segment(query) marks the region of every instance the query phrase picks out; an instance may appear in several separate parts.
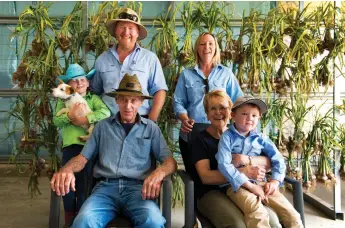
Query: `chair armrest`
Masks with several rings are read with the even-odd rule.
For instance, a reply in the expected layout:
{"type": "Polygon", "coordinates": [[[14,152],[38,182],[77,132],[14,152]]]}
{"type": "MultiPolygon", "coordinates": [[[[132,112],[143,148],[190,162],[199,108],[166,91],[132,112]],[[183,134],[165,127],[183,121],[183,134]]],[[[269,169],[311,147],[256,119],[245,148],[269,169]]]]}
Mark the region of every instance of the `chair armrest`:
{"type": "Polygon", "coordinates": [[[194,183],[193,181],[187,172],[183,170],[177,170],[178,176],[179,174],[181,178],[184,183],[185,187],[185,223],[184,228],[193,228],[195,223],[195,219],[194,202],[194,183]]]}
{"type": "Polygon", "coordinates": [[[301,182],[296,180],[289,177],[285,177],[284,181],[292,185],[293,201],[294,208],[295,208],[297,212],[299,212],[302,221],[304,226],[305,226],[304,209],[304,204],[303,193],[302,184],[301,182]]]}
{"type": "Polygon", "coordinates": [[[171,228],[171,223],[172,205],[172,182],[171,175],[169,175],[165,177],[163,181],[163,204],[162,213],[164,217],[166,220],[165,228],[171,228]]]}
{"type": "Polygon", "coordinates": [[[49,221],[49,228],[59,228],[60,214],[60,204],[61,196],[58,196],[55,192],[51,190],[50,206],[49,221]]]}

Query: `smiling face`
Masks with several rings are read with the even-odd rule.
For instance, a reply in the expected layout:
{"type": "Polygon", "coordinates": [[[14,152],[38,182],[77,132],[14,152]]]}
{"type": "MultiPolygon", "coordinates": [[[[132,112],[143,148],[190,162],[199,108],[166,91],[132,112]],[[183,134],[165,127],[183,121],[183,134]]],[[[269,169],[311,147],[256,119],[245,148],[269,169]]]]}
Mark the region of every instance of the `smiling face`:
{"type": "Polygon", "coordinates": [[[89,86],[89,82],[87,78],[85,77],[79,77],[72,79],[68,81],[68,85],[69,85],[77,92],[82,96],[85,96],[87,91],[87,89],[89,86]]]}
{"type": "Polygon", "coordinates": [[[115,38],[117,39],[118,43],[119,46],[123,48],[130,49],[134,48],[135,44],[137,41],[139,34],[139,29],[137,25],[131,22],[118,21],[115,27],[115,38]]]}
{"type": "Polygon", "coordinates": [[[119,95],[115,98],[119,108],[121,122],[126,123],[134,123],[137,114],[140,106],[141,106],[143,102],[143,98],[134,96],[127,96],[119,95]]]}
{"type": "Polygon", "coordinates": [[[214,127],[221,130],[222,129],[228,124],[230,116],[230,112],[229,101],[223,98],[218,96],[213,96],[215,97],[211,97],[208,101],[208,104],[207,117],[213,127],[214,127]]]}
{"type": "Polygon", "coordinates": [[[255,129],[259,121],[261,116],[259,108],[255,105],[251,104],[243,104],[235,109],[231,114],[232,118],[233,119],[235,123],[235,127],[240,134],[246,136],[250,133],[249,132],[255,129]]]}
{"type": "Polygon", "coordinates": [[[209,34],[206,34],[201,37],[197,48],[197,52],[201,62],[204,63],[212,63],[213,58],[215,55],[216,49],[216,45],[215,40],[213,36],[209,34]]]}

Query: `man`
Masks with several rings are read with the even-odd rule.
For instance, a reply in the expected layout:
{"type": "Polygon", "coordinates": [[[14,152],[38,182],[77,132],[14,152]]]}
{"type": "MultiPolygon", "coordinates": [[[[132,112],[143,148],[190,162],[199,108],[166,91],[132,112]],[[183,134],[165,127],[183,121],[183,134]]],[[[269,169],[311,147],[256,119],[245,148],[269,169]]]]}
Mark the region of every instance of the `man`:
{"type": "Polygon", "coordinates": [[[143,40],[147,35],[147,29],[141,24],[137,13],[131,9],[125,8],[119,15],[117,19],[109,20],[106,25],[108,31],[117,41],[117,45],[104,52],[97,58],[95,66],[96,74],[93,78],[90,85],[91,89],[97,94],[102,95],[103,100],[113,114],[117,113],[118,107],[114,101],[115,100],[103,95],[118,88],[119,83],[126,73],[138,75],[144,94],[154,96],[151,108],[147,100],[143,104],[139,110],[139,114],[156,122],[164,103],[166,95],[167,87],[162,68],[158,58],[154,53],[143,48],[137,44],[137,40],[143,40]]]}
{"type": "Polygon", "coordinates": [[[130,76],[126,74],[121,81],[119,87],[115,92],[106,93],[115,99],[120,111],[115,115],[100,121],[95,127],[81,154],[71,160],[54,175],[50,182],[52,190],[56,191],[57,195],[66,195],[70,189],[75,192],[75,180],[74,173],[79,172],[89,160],[98,157],[93,173],[94,177],[100,182],[95,186],[91,195],[84,203],[75,220],[72,227],[104,227],[121,212],[133,220],[135,227],[164,227],[165,221],[157,205],[153,200],[159,196],[161,183],[165,177],[176,171],[176,163],[158,126],[152,121],[140,116],[138,111],[144,100],[153,98],[143,94],[141,86],[136,75],[130,76]],[[161,166],[152,171],[151,166],[151,153],[157,161],[162,162],[161,166]]]}

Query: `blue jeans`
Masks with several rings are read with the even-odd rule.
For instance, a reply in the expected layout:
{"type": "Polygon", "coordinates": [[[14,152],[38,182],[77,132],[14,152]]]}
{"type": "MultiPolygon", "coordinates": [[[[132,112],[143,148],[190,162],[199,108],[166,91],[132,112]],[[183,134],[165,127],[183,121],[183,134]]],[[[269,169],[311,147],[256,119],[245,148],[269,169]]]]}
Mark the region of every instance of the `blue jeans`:
{"type": "Polygon", "coordinates": [[[118,178],[100,182],[95,186],[91,195],[84,203],[78,215],[75,219],[72,228],[89,227],[95,228],[98,227],[104,227],[115,217],[120,214],[130,218],[135,226],[133,227],[148,228],[163,228],[166,221],[161,212],[157,204],[152,200],[143,200],[141,192],[143,181],[126,178],[118,178]]]}
{"type": "MultiPolygon", "coordinates": [[[[85,182],[87,174],[86,175],[87,170],[86,166],[84,169],[79,172],[75,174],[76,181],[75,182],[76,186],[76,190],[75,192],[71,191],[69,193],[62,197],[63,198],[64,208],[65,212],[78,212],[80,209],[82,205],[85,200],[85,182]]],[[[81,145],[73,144],[62,149],[62,165],[64,165],[75,156],[79,155],[83,148],[83,145],[81,145]]]]}

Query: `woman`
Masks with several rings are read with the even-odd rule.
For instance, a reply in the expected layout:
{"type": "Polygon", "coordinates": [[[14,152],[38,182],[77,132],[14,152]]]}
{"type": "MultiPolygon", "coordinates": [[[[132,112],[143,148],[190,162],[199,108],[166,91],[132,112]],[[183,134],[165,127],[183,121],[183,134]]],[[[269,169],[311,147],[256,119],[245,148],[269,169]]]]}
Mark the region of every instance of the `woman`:
{"type": "Polygon", "coordinates": [[[192,130],[194,122],[197,123],[209,123],[203,108],[203,100],[206,93],[216,89],[223,89],[230,97],[234,101],[243,94],[237,81],[230,68],[224,66],[220,64],[220,50],[216,39],[211,33],[202,33],[196,41],[194,51],[196,66],[190,69],[185,69],[181,74],[178,80],[174,95],[174,112],[181,122],[181,127],[179,141],[179,146],[187,172],[191,169],[191,164],[187,162],[190,161],[190,154],[188,154],[188,145],[187,134],[192,130]]]}
{"type": "MultiPolygon", "coordinates": [[[[219,185],[227,184],[228,182],[217,169],[217,161],[215,158],[218,148],[218,142],[223,132],[227,129],[227,125],[229,121],[232,103],[228,95],[223,90],[215,90],[206,95],[204,101],[204,109],[208,119],[211,123],[209,127],[203,131],[191,142],[192,148],[192,163],[194,165],[194,171],[191,172],[194,182],[195,194],[197,198],[197,208],[204,216],[208,217],[213,224],[218,228],[231,227],[241,228],[246,227],[242,212],[237,208],[233,202],[226,197],[225,192],[226,187],[220,189],[219,185]]],[[[245,168],[240,168],[241,172],[251,179],[260,180],[264,178],[266,171],[270,165],[269,159],[263,156],[253,157],[249,160],[249,157],[245,155],[233,155],[233,162],[236,167],[245,166],[245,168]]],[[[269,213],[271,227],[281,227],[277,216],[270,208],[266,207],[269,213]]]]}

